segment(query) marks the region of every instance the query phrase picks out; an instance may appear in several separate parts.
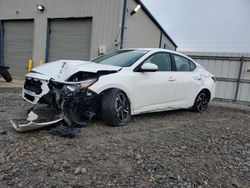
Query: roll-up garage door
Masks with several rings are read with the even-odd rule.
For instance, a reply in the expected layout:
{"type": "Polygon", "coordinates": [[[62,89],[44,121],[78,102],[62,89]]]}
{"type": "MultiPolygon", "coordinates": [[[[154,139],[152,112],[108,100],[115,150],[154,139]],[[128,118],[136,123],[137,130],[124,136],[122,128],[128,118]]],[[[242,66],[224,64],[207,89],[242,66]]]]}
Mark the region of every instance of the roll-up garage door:
{"type": "Polygon", "coordinates": [[[10,71],[13,76],[23,77],[27,72],[27,63],[29,59],[32,59],[33,39],[33,21],[31,20],[18,20],[16,21],[4,21],[3,24],[4,31],[3,34],[3,62],[5,66],[9,66],[10,67],[10,71]]]}
{"type": "Polygon", "coordinates": [[[82,60],[89,60],[90,54],[91,36],[92,20],[88,18],[84,19],[56,19],[50,20],[49,39],[49,48],[48,61],[63,59],[82,60]]]}

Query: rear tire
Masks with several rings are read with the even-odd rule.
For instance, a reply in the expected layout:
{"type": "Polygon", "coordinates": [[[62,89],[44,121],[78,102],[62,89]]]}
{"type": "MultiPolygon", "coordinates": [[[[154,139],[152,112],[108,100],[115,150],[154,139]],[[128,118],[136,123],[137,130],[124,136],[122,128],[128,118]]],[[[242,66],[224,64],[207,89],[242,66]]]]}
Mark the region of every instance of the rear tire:
{"type": "Polygon", "coordinates": [[[201,113],[207,110],[208,108],[209,101],[210,99],[208,94],[206,93],[208,92],[202,91],[197,95],[197,97],[196,98],[193,106],[192,109],[194,112],[198,112],[201,113]]]}
{"type": "Polygon", "coordinates": [[[11,82],[12,80],[12,78],[10,74],[7,69],[2,69],[0,72],[3,77],[4,78],[6,82],[11,82]]]}
{"type": "Polygon", "coordinates": [[[131,112],[129,100],[125,93],[122,91],[118,89],[114,89],[104,95],[103,97],[102,104],[102,112],[104,123],[110,126],[123,126],[129,123],[131,119],[131,112]]]}

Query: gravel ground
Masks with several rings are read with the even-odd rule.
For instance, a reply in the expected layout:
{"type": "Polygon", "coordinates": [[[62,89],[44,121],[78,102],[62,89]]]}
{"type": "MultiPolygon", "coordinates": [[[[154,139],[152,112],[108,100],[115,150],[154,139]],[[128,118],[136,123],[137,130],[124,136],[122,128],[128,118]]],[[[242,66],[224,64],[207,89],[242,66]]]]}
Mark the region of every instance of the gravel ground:
{"type": "Polygon", "coordinates": [[[250,107],[213,102],[207,112],[200,114],[184,110],[135,116],[129,125],[117,128],[105,126],[102,121],[96,121],[81,130],[77,137],[72,139],[51,135],[48,130],[43,130],[20,134],[15,132],[9,125],[9,119],[13,118],[21,120],[25,118],[25,112],[31,106],[21,100],[20,90],[0,89],[0,187],[131,187],[250,187],[250,107]]]}

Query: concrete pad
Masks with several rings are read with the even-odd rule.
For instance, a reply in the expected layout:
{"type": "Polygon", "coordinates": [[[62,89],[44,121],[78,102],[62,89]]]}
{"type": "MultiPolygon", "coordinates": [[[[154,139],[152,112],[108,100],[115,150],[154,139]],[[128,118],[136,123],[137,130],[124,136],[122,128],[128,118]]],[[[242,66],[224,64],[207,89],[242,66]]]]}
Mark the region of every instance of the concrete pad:
{"type": "Polygon", "coordinates": [[[0,88],[19,88],[23,87],[25,79],[24,78],[16,77],[11,77],[13,78],[12,82],[6,82],[1,76],[0,81],[0,88]]]}

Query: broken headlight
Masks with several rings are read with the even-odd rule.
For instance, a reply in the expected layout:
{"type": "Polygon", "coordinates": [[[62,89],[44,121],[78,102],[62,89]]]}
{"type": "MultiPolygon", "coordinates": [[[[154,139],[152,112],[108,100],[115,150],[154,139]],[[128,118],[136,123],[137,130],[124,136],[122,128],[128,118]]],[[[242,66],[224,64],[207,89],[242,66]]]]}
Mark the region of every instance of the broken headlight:
{"type": "Polygon", "coordinates": [[[94,84],[98,79],[88,79],[90,80],[86,80],[81,82],[76,83],[73,85],[67,85],[67,88],[72,91],[77,90],[75,89],[80,89],[87,88],[94,84]]]}

